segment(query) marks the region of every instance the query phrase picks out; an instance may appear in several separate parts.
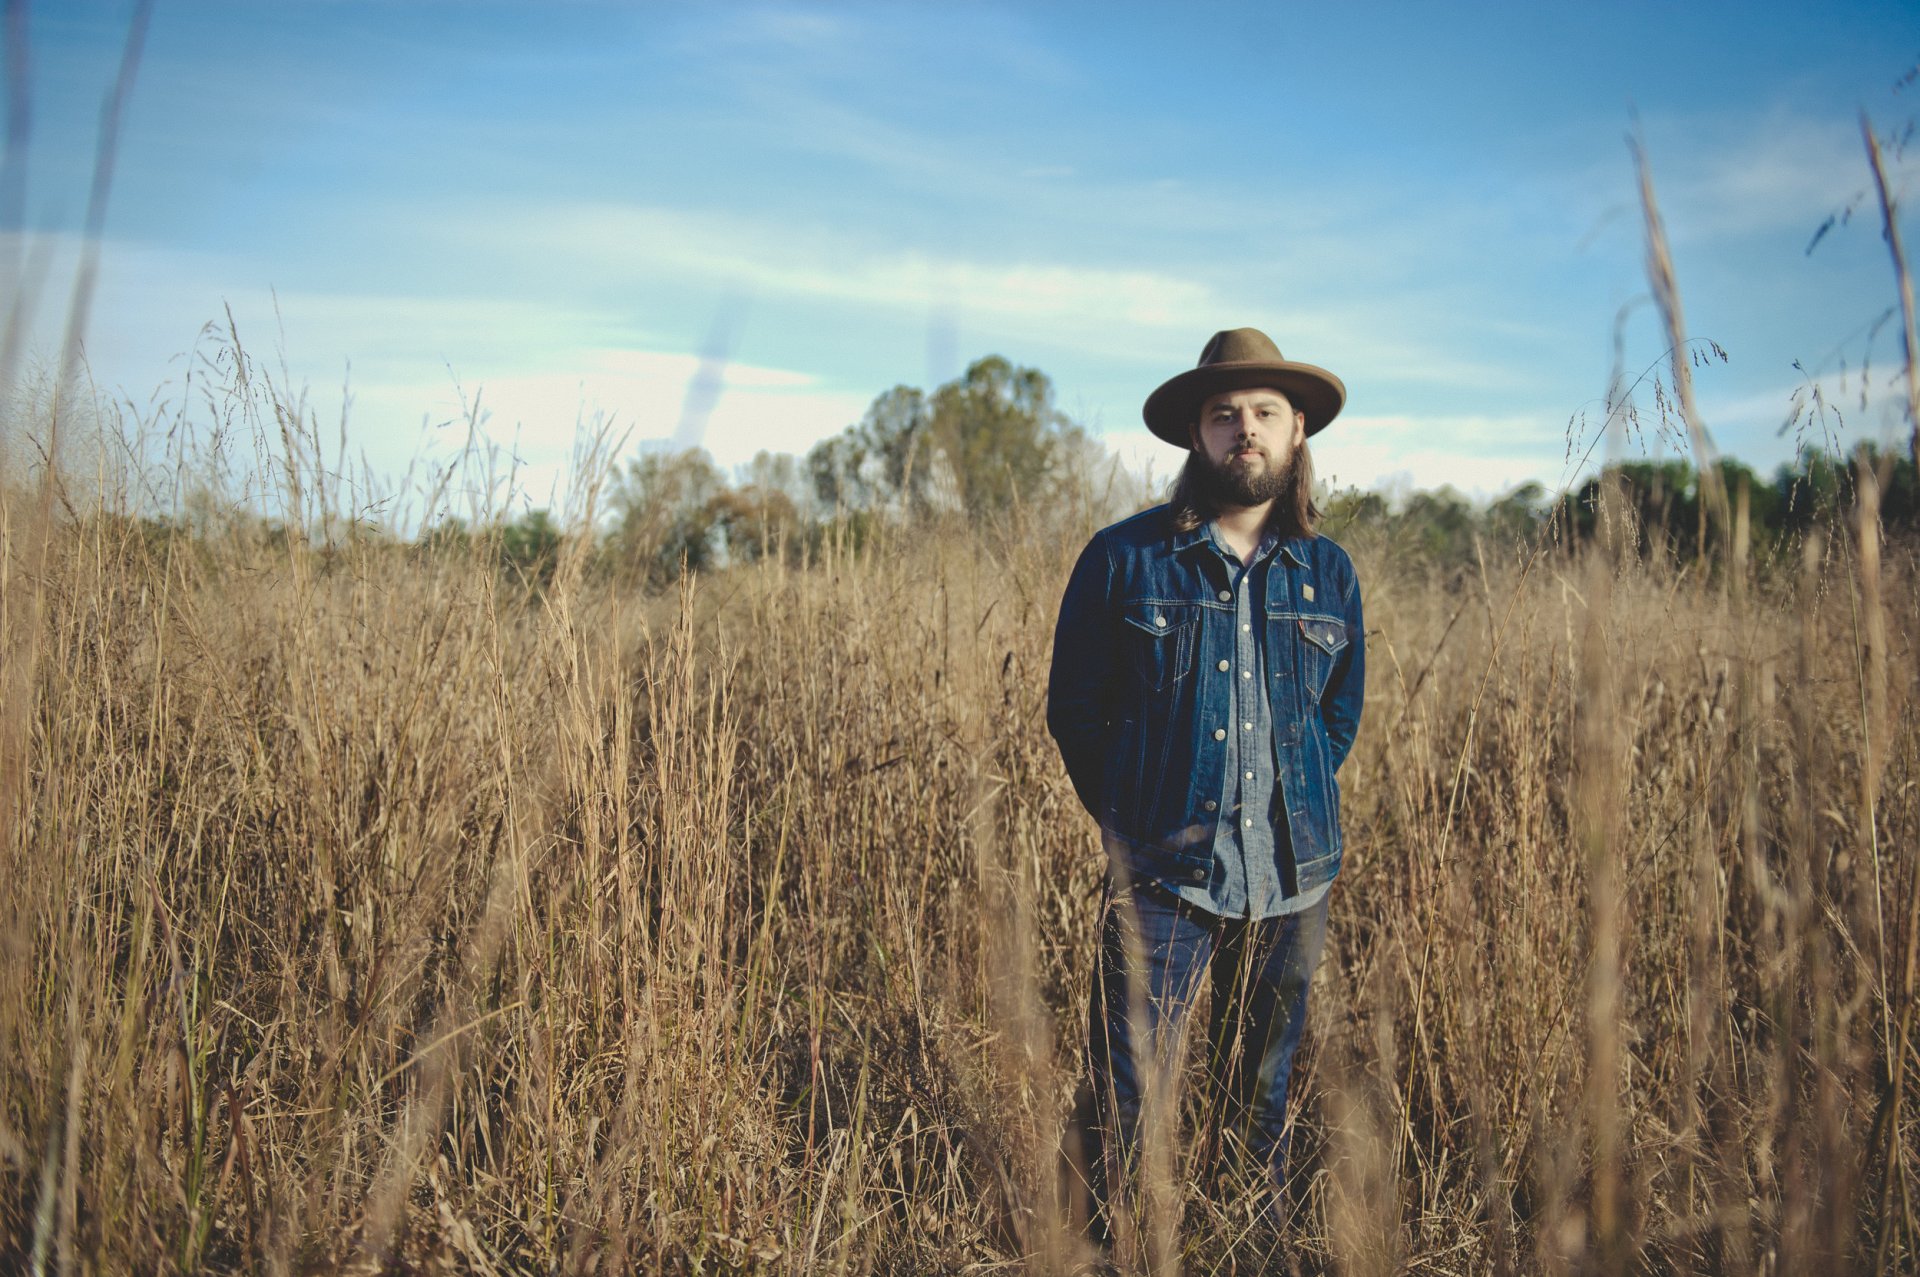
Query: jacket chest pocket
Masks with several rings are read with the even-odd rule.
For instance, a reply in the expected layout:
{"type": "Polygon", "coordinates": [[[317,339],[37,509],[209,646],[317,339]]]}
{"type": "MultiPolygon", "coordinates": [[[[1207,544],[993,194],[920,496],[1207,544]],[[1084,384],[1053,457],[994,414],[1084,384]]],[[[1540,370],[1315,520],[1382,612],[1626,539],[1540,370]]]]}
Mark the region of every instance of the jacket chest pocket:
{"type": "Polygon", "coordinates": [[[1123,636],[1133,670],[1145,685],[1156,691],[1166,691],[1191,671],[1199,621],[1198,608],[1192,605],[1170,605],[1135,603],[1126,605],[1123,614],[1123,636]]]}
{"type": "Polygon", "coordinates": [[[1311,698],[1316,701],[1322,696],[1340,652],[1348,643],[1345,621],[1329,618],[1305,617],[1296,619],[1297,630],[1300,636],[1299,648],[1302,679],[1311,698]]]}

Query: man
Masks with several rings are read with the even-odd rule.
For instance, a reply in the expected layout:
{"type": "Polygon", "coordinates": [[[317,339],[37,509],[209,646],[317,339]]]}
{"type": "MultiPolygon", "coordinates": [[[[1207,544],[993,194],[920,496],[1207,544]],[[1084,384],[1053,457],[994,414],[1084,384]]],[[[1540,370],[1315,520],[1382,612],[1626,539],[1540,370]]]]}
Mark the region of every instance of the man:
{"type": "Polygon", "coordinates": [[[1277,1192],[1285,1166],[1287,1081],[1304,1022],[1307,990],[1324,941],[1328,892],[1342,859],[1336,772],[1349,753],[1362,710],[1365,648],[1359,586],[1348,554],[1316,532],[1307,438],[1330,424],[1345,402],[1342,381],[1319,367],[1287,360],[1263,332],[1243,328],[1216,334],[1194,367],[1164,383],[1145,401],[1144,420],[1156,436],[1190,452],[1168,502],[1098,532],[1081,555],[1065,590],[1054,640],[1047,719],[1080,800],[1100,825],[1110,864],[1089,1014],[1088,1077],[1081,1113],[1095,1236],[1105,1241],[1108,1162],[1135,1167],[1148,1094],[1175,1069],[1180,1032],[1203,983],[1211,985],[1209,1112],[1240,1135],[1277,1192]]]}

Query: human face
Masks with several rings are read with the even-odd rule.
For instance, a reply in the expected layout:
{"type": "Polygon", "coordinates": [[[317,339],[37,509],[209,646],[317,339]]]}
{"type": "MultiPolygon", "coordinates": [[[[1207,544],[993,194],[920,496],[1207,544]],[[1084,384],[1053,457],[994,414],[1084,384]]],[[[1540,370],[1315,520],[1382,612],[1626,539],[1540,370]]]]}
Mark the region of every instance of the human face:
{"type": "Polygon", "coordinates": [[[1304,442],[1304,414],[1295,408],[1281,391],[1267,387],[1223,392],[1204,401],[1191,431],[1193,444],[1222,488],[1221,495],[1242,508],[1257,506],[1282,494],[1290,477],[1295,452],[1304,442]]]}

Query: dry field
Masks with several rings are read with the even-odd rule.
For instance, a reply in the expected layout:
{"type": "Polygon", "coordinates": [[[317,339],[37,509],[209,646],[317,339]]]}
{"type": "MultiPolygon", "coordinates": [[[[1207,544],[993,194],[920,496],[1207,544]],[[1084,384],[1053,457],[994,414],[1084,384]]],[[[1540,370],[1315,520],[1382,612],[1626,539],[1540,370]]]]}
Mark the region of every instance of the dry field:
{"type": "MultiPolygon", "coordinates": [[[[1055,1208],[1058,1137],[1075,1081],[1100,869],[1096,839],[1045,736],[1042,709],[1052,618],[1066,571],[1094,520],[1079,509],[992,529],[905,527],[799,566],[763,561],[646,598],[565,561],[545,590],[523,589],[480,551],[263,537],[254,523],[206,517],[197,539],[156,537],[98,507],[97,486],[15,491],[0,508],[0,856],[0,1268],[59,1271],[1070,1272],[1076,1255],[1055,1208]]],[[[1255,1225],[1254,1200],[1189,1154],[1177,1165],[1176,1211],[1122,1240],[1129,1269],[1378,1273],[1913,1272],[1920,809],[1915,553],[1842,527],[1766,561],[1674,564],[1609,548],[1487,551],[1468,571],[1441,572],[1354,528],[1375,654],[1360,742],[1342,775],[1349,848],[1297,1080],[1296,1215],[1277,1239],[1255,1225]]],[[[320,472],[290,462],[280,495],[303,510],[320,472]]]]}

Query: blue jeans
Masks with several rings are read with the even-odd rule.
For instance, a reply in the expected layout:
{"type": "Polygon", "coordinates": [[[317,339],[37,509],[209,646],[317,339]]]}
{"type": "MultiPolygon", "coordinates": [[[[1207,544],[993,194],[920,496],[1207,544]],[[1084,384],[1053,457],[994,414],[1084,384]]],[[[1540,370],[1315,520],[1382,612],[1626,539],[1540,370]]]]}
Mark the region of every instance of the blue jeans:
{"type": "Polygon", "coordinates": [[[1138,1166],[1141,1115],[1152,1075],[1171,1078],[1189,1012],[1205,980],[1212,988],[1208,1035],[1208,1125],[1240,1130],[1251,1155],[1265,1167],[1274,1192],[1283,1184],[1286,1156],[1286,1099],[1293,1058],[1304,1028],[1308,987],[1324,945],[1328,899],[1300,913],[1256,921],[1218,917],[1143,880],[1125,888],[1110,881],[1102,919],[1099,957],[1089,1009],[1088,1075],[1075,1116],[1080,1145],[1075,1161],[1091,1192],[1089,1231],[1105,1240],[1111,1170],[1126,1173],[1138,1166]]]}

